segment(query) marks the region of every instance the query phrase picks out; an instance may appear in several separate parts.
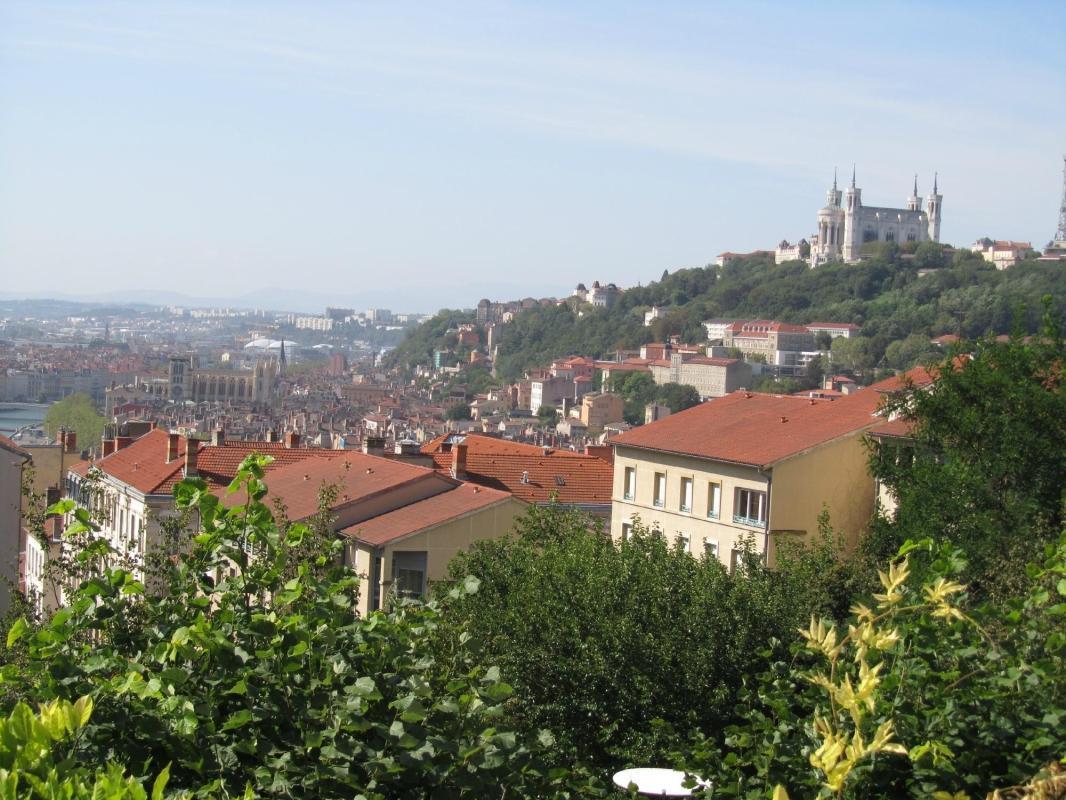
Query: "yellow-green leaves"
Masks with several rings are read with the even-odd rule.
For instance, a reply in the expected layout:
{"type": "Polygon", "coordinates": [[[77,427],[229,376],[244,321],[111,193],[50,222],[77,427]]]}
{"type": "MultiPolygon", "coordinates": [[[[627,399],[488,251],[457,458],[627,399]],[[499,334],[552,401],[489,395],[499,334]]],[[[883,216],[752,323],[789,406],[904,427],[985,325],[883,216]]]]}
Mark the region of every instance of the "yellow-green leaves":
{"type": "Polygon", "coordinates": [[[882,654],[900,645],[902,637],[893,620],[906,613],[930,611],[934,618],[966,620],[965,615],[950,603],[950,599],[966,589],[962,584],[940,577],[922,589],[923,604],[904,605],[910,571],[907,557],[878,572],[884,592],[875,595],[877,610],[858,603],[851,609],[856,621],[848,625],[848,633],[841,639],[834,625],[824,620],[812,618],[809,629],[799,631],[805,640],[805,647],[822,655],[828,661],[828,670],[808,674],[807,679],[826,693],[830,706],[829,713],[815,717],[814,732],[819,744],[809,757],[810,764],[822,773],[824,786],[832,793],[841,793],[850,773],[859,762],[876,753],[907,755],[908,749],[896,741],[893,721],[883,710],[877,723],[882,675],[886,665],[882,654]],[[851,660],[841,658],[850,647],[851,660]]]}
{"type": "Polygon", "coordinates": [[[799,629],[799,633],[806,639],[806,647],[821,653],[831,660],[836,658],[839,651],[837,647],[837,630],[833,624],[823,619],[816,619],[813,615],[808,630],[799,629]]]}
{"type": "Polygon", "coordinates": [[[963,585],[940,577],[932,584],[924,588],[923,592],[926,603],[934,607],[932,612],[934,616],[950,619],[965,620],[965,615],[948,601],[951,596],[965,590],[963,585]]]}
{"type": "Polygon", "coordinates": [[[12,625],[9,629],[6,639],[6,646],[10,648],[29,630],[29,626],[25,618],[19,617],[12,625]]]}
{"type": "Polygon", "coordinates": [[[910,573],[908,559],[904,557],[902,560],[889,565],[889,569],[887,574],[883,571],[879,571],[879,579],[886,592],[879,594],[874,594],[874,598],[879,602],[880,607],[884,609],[900,602],[904,598],[901,590],[910,573]]]}

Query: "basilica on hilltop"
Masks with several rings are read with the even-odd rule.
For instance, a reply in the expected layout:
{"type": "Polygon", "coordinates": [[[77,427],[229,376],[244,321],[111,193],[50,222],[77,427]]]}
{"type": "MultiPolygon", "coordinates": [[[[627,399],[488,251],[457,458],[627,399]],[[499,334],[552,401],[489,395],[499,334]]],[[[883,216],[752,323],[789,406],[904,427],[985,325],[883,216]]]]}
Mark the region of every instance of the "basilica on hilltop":
{"type": "Polygon", "coordinates": [[[932,191],[925,199],[924,209],[919,195],[916,176],[911,196],[907,200],[906,209],[863,205],[862,190],[857,187],[854,168],[850,186],[843,191],[838,190],[835,174],[832,188],[827,191],[827,204],[817,213],[817,229],[809,244],[809,254],[800,252],[798,245],[789,245],[785,242],[778,248],[777,261],[808,257],[811,267],[830,261],[854,262],[859,260],[863,245],[872,242],[912,242],[939,241],[941,220],[942,200],[935,177],[932,191]]]}

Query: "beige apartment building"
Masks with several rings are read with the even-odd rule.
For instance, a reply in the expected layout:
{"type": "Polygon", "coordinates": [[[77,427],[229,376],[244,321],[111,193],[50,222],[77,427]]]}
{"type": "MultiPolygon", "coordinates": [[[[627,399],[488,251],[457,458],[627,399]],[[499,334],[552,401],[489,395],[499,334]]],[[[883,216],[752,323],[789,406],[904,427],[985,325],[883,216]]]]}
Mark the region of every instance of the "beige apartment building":
{"type": "Polygon", "coordinates": [[[611,423],[622,421],[624,417],[624,400],[620,395],[605,392],[587,394],[582,399],[580,414],[581,421],[591,430],[602,431],[605,426],[611,423]]]}
{"type": "MultiPolygon", "coordinates": [[[[817,532],[819,514],[828,509],[833,527],[843,533],[850,548],[866,529],[874,509],[877,490],[867,468],[864,432],[884,421],[877,413],[885,394],[901,388],[901,378],[893,378],[844,398],[830,400],[740,392],[704,404],[628,432],[612,440],[615,450],[611,537],[624,540],[637,520],[680,544],[695,556],[710,555],[733,567],[746,539],[771,564],[775,561],[775,544],[783,537],[805,537],[817,532]]],[[[929,378],[923,373],[910,375],[915,382],[929,378]]]]}
{"type": "Polygon", "coordinates": [[[793,352],[804,352],[816,350],[815,335],[805,326],[766,320],[738,321],[725,329],[723,337],[723,346],[737,348],[747,356],[758,355],[764,356],[768,364],[778,363],[776,355],[778,351],[793,352]]]}
{"type": "MultiPolygon", "coordinates": [[[[333,530],[345,540],[344,563],[361,579],[357,610],[364,615],[385,606],[393,592],[412,597],[426,597],[433,583],[445,579],[449,560],[476,541],[503,536],[512,530],[515,519],[524,512],[527,504],[504,491],[458,480],[433,469],[353,451],[344,451],[341,458],[309,458],[272,469],[265,478],[269,489],[268,502],[276,498],[284,504],[289,521],[304,521],[318,513],[321,487],[337,486],[337,496],[330,508],[333,530]]],[[[244,503],[244,491],[230,495],[221,488],[215,490],[227,507],[244,503]]]]}
{"type": "Polygon", "coordinates": [[[657,384],[676,383],[693,386],[697,391],[702,399],[722,397],[734,391],[751,386],[752,370],[750,365],[739,359],[692,356],[680,353],[674,353],[667,359],[653,361],[648,365],[651,373],[657,384]]]}

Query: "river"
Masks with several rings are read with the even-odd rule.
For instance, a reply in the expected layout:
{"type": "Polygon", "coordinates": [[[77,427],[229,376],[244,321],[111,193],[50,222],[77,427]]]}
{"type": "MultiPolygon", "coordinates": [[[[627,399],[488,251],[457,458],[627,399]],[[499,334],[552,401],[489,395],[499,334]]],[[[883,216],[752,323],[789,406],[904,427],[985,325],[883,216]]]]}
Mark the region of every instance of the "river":
{"type": "Polygon", "coordinates": [[[16,403],[0,402],[0,434],[10,437],[17,429],[42,422],[49,408],[49,404],[16,403]]]}

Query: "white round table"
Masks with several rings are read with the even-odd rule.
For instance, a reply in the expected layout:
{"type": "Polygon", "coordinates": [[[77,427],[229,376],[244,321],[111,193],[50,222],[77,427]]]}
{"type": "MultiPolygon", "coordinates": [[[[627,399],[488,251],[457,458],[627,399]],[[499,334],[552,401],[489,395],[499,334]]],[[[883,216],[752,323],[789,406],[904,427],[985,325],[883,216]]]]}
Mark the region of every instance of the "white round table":
{"type": "Polygon", "coordinates": [[[683,784],[687,773],[682,771],[660,768],[633,768],[617,772],[613,777],[614,784],[626,792],[631,784],[636,786],[638,795],[652,797],[692,797],[695,792],[711,786],[711,782],[697,779],[695,788],[686,788],[683,784]]]}

